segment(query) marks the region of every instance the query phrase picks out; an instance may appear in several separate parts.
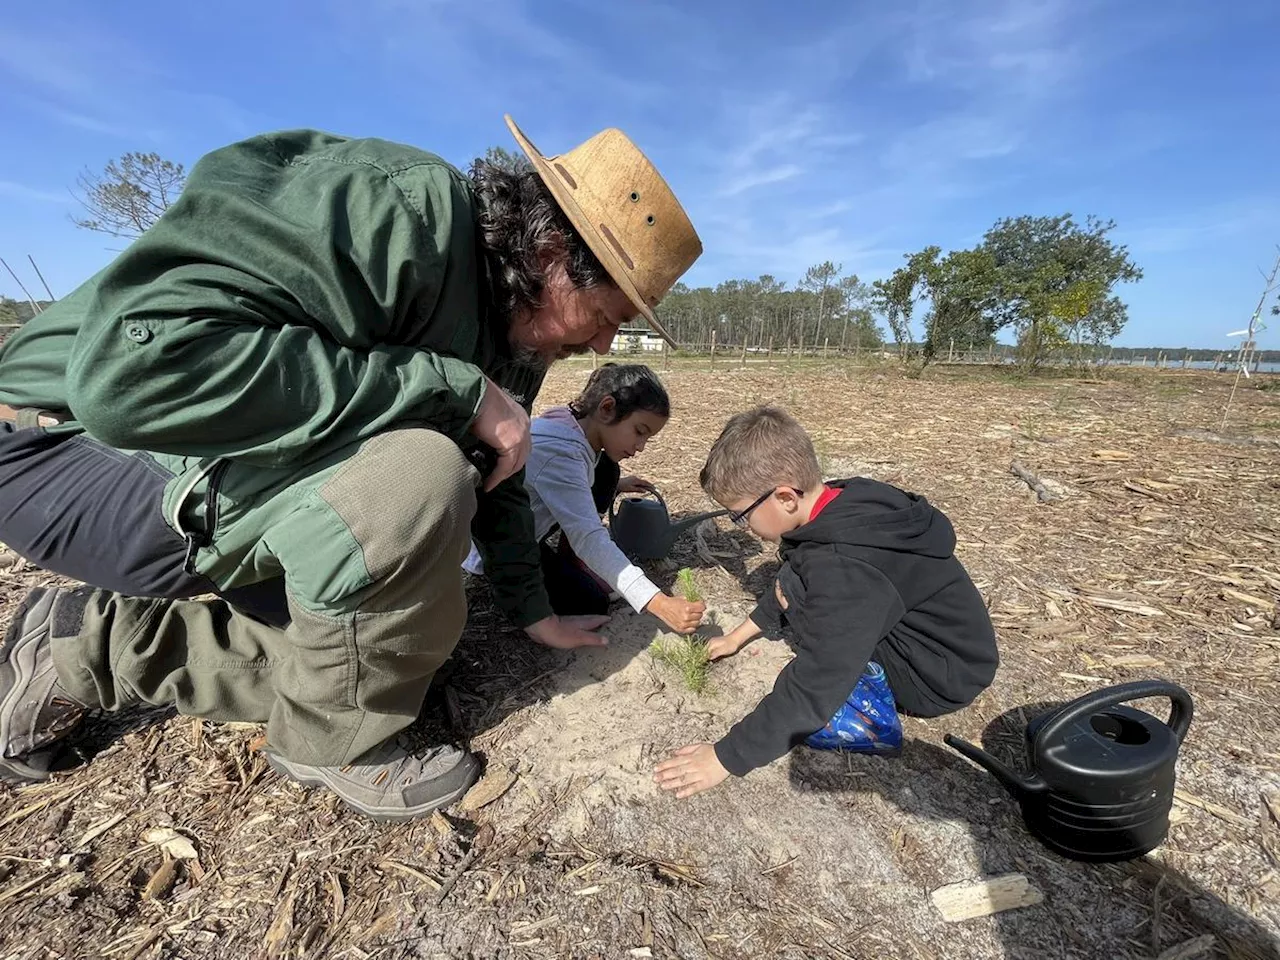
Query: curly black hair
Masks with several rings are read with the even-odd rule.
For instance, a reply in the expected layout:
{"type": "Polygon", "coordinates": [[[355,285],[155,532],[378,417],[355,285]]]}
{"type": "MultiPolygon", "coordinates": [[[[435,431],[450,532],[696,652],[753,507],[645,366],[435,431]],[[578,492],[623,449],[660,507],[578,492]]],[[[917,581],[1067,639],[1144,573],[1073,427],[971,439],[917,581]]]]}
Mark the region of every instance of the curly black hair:
{"type": "Polygon", "coordinates": [[[470,173],[479,210],[478,222],[482,244],[488,259],[492,306],[509,319],[523,309],[534,310],[540,305],[547,276],[542,262],[547,254],[563,255],[567,273],[576,287],[582,288],[613,283],[611,277],[559,207],[535,170],[526,164],[508,165],[481,158],[473,162],[470,173]]]}

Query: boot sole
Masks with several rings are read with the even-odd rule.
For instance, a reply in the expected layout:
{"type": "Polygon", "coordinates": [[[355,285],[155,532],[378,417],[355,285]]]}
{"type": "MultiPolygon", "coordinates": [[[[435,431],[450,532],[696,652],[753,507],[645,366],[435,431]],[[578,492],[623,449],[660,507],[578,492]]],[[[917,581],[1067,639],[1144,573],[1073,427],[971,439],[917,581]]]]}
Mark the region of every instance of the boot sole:
{"type": "MultiPolygon", "coordinates": [[[[295,769],[286,759],[264,752],[268,763],[277,773],[304,786],[327,788],[340,798],[343,804],[370,819],[380,822],[403,822],[423,817],[460,799],[479,780],[480,762],[475,756],[468,754],[456,767],[436,780],[449,789],[424,803],[413,806],[375,806],[344,796],[339,786],[322,775],[295,769]]],[[[308,766],[303,770],[312,771],[323,769],[308,766]]]]}
{"type": "MultiPolygon", "coordinates": [[[[0,736],[0,754],[4,751],[14,734],[14,719],[29,688],[39,675],[37,668],[40,645],[40,632],[47,629],[47,614],[42,620],[39,628],[23,633],[23,625],[33,609],[44,603],[52,604],[52,591],[46,591],[35,598],[34,602],[23,604],[16,613],[3,645],[3,658],[0,662],[0,736]]],[[[0,779],[12,783],[40,782],[49,779],[49,775],[24,763],[21,759],[0,755],[0,779]]]]}

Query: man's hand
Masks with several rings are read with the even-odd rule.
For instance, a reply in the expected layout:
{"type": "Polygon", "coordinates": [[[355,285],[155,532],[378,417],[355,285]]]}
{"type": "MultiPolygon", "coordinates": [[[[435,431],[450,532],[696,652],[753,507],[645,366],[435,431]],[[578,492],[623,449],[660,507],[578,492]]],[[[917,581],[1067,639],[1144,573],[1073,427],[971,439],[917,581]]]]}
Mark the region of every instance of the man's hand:
{"type": "Polygon", "coordinates": [[[531,448],[530,422],[527,412],[492,380],[488,380],[478,413],[470,428],[472,434],[492,448],[498,457],[496,466],[485,480],[484,489],[487,493],[504,480],[518,472],[525,464],[531,448]]]}
{"type": "Polygon", "coordinates": [[[689,634],[695,631],[700,624],[706,608],[704,601],[690,602],[680,598],[670,596],[660,591],[649,602],[644,609],[659,618],[677,633],[689,634]]]}
{"type": "Polygon", "coordinates": [[[559,617],[553,615],[528,626],[525,631],[528,636],[537,642],[555,649],[573,649],[586,646],[607,646],[607,638],[594,632],[609,621],[609,616],[575,616],[559,617]]]}
{"type": "Polygon", "coordinates": [[[720,763],[711,744],[704,742],[685,746],[676,751],[671,757],[656,767],[654,779],[664,791],[675,791],[677,798],[683,799],[716,786],[730,775],[720,763]]]}
{"type": "Polygon", "coordinates": [[[630,494],[646,492],[656,492],[656,487],[650,482],[640,477],[631,475],[620,477],[617,486],[617,493],[630,494]]]}

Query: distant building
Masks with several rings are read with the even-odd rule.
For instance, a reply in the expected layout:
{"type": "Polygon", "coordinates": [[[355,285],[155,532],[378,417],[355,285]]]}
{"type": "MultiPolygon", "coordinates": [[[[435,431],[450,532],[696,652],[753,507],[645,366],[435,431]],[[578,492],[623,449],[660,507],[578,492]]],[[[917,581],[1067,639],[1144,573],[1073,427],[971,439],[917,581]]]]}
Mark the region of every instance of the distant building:
{"type": "Polygon", "coordinates": [[[659,335],[647,327],[622,327],[617,332],[612,342],[610,350],[614,353],[633,353],[662,351],[664,342],[659,335]]]}

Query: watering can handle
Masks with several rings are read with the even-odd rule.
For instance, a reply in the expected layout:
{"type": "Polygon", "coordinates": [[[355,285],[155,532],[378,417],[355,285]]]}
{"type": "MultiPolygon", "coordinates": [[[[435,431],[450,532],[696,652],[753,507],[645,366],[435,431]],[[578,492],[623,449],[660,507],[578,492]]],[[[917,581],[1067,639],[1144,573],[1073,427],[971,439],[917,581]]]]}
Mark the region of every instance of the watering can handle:
{"type": "MultiPolygon", "coordinates": [[[[616,504],[619,496],[622,495],[619,491],[615,491],[614,496],[610,503],[609,515],[609,519],[611,526],[616,514],[616,504]]],[[[656,497],[666,510],[665,500],[656,488],[649,488],[651,489],[642,490],[641,494],[649,493],[656,497]]]]}
{"type": "Polygon", "coordinates": [[[1066,727],[1090,713],[1128,701],[1150,697],[1169,697],[1172,702],[1171,713],[1166,723],[1172,729],[1180,744],[1186,735],[1193,716],[1193,704],[1188,692],[1174,683],[1158,680],[1146,680],[1126,683],[1082,697],[1068,705],[1043,725],[1036,735],[1033,753],[1038,756],[1044,743],[1053,742],[1066,727]]]}

